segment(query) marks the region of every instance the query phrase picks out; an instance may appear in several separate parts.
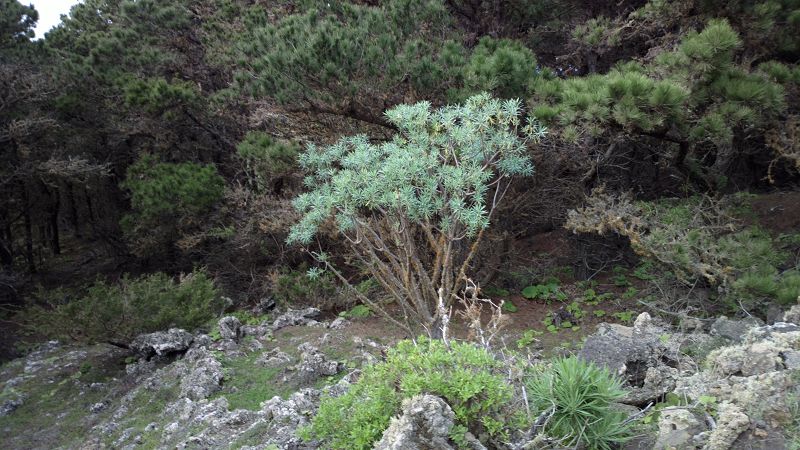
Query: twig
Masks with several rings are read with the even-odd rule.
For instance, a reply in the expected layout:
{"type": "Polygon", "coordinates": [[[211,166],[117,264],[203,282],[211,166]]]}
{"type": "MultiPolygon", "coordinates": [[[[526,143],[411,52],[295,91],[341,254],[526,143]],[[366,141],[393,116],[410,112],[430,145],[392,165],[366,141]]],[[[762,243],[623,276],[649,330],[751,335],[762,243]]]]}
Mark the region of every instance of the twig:
{"type": "Polygon", "coordinates": [[[639,411],[635,413],[630,415],[627,419],[622,422],[622,425],[625,425],[639,418],[644,416],[654,405],[655,404],[651,401],[646,407],[639,411]]]}

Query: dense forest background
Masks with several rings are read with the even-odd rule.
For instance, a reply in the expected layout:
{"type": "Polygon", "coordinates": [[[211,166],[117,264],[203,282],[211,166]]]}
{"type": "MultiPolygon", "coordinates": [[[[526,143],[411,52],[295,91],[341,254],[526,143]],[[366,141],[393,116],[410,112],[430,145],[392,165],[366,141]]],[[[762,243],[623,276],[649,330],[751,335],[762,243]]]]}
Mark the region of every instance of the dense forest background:
{"type": "MultiPolygon", "coordinates": [[[[507,1],[455,0],[319,1],[213,0],[85,0],[41,40],[31,40],[37,11],[14,0],[0,0],[0,291],[9,335],[18,333],[16,313],[26,306],[54,308],[81,294],[88,283],[162,272],[172,276],[202,268],[235,306],[252,306],[271,296],[282,302],[314,298],[332,310],[352,307],[353,296],[341,295],[332,277],[302,282],[301,275],[314,263],[302,246],[285,244],[289,228],[299,218],[290,201],[306,189],[296,155],[308,144],[330,144],[345,135],[364,134],[373,142],[386,141],[398,130],[382,113],[393,106],[426,100],[435,106],[460,102],[479,91],[522,100],[526,113],[548,127],[546,139],[529,149],[536,172],[513,183],[472,266],[478,282],[508,286],[520,260],[572,266],[578,280],[617,264],[633,266],[643,257],[672,271],[677,289],[659,298],[669,311],[712,308],[715,299],[736,291],[733,308],[763,315],[774,301],[794,302],[800,287],[795,229],[800,210],[782,211],[783,234],[751,227],[747,218],[734,220],[745,192],[761,194],[795,190],[800,180],[800,1],[634,0],[585,2],[566,0],[507,1]],[[766,260],[743,260],[737,249],[766,260]]],[[[311,245],[349,262],[348,253],[332,227],[311,245]]],[[[364,274],[352,269],[344,274],[355,284],[364,274]]]]}

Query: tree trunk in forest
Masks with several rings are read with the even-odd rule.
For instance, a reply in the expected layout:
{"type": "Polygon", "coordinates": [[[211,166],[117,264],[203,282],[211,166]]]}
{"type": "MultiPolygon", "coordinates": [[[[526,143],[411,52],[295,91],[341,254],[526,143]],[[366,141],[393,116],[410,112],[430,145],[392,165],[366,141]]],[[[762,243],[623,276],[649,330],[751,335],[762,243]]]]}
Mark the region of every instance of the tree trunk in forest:
{"type": "Polygon", "coordinates": [[[58,188],[55,188],[52,194],[55,201],[51,208],[49,216],[50,240],[50,246],[54,255],[59,255],[61,252],[60,246],[59,227],[58,218],[60,207],[60,192],[58,188]]]}
{"type": "Polygon", "coordinates": [[[32,273],[36,271],[36,267],[34,259],[33,246],[33,238],[29,199],[27,189],[24,183],[20,183],[21,196],[23,201],[22,204],[24,223],[25,243],[25,256],[27,263],[28,271],[32,273]]]}
{"type": "Polygon", "coordinates": [[[98,234],[96,226],[91,198],[88,191],[88,188],[84,188],[84,195],[86,203],[88,215],[88,220],[93,232],[93,237],[96,238],[98,237],[98,234]]]}
{"type": "Polygon", "coordinates": [[[7,211],[2,211],[3,227],[0,231],[0,265],[3,270],[11,271],[13,267],[14,256],[13,251],[13,244],[11,228],[7,218],[7,211]]]}
{"type": "Polygon", "coordinates": [[[66,183],[66,195],[68,203],[69,213],[69,219],[71,223],[75,237],[82,238],[79,218],[78,213],[73,185],[70,183],[66,183]]]}

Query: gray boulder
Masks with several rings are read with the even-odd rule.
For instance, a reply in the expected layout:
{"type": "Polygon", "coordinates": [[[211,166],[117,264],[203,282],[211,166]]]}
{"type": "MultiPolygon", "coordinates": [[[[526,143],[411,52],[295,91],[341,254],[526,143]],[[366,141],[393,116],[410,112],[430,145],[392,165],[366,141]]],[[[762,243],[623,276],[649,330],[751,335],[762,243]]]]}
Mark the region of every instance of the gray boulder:
{"type": "Polygon", "coordinates": [[[792,306],[789,310],[784,313],[783,317],[783,321],[789,323],[800,324],[800,304],[792,306]]]}
{"type": "Polygon", "coordinates": [[[677,409],[666,409],[660,412],[658,424],[659,432],[654,449],[688,449],[697,448],[697,440],[695,437],[705,430],[705,428],[701,421],[687,408],[681,408],[677,409]]]}
{"type": "Polygon", "coordinates": [[[800,369],[800,351],[790,350],[792,351],[787,351],[781,354],[785,368],[789,370],[795,370],[800,369]]]}
{"type": "Polygon", "coordinates": [[[622,399],[622,404],[643,405],[674,389],[679,372],[676,368],[679,364],[680,355],[662,339],[665,329],[655,323],[647,313],[641,313],[632,327],[628,327],[614,324],[601,324],[596,333],[588,337],[578,356],[585,360],[606,368],[613,374],[619,376],[624,382],[628,394],[622,399]]]}
{"type": "Polygon", "coordinates": [[[193,340],[193,335],[182,329],[173,328],[165,331],[139,335],[130,343],[130,349],[145,358],[149,358],[155,355],[162,356],[178,353],[183,353],[189,348],[193,340]]]}
{"type": "Polygon", "coordinates": [[[219,320],[218,324],[220,335],[223,339],[229,339],[238,342],[242,335],[242,325],[238,318],[231,316],[226,316],[219,320]]]}
{"type": "Polygon", "coordinates": [[[269,337],[271,335],[272,327],[268,324],[263,324],[261,325],[243,325],[241,328],[241,333],[242,337],[252,336],[258,339],[269,337]]]}
{"type": "Polygon", "coordinates": [[[306,325],[316,325],[319,323],[316,319],[321,315],[321,310],[312,307],[300,310],[289,310],[275,319],[272,326],[273,332],[289,326],[306,325]]]}
{"type": "Polygon", "coordinates": [[[338,317],[330,323],[329,328],[332,329],[342,329],[348,326],[350,322],[346,319],[342,317],[338,317]]]}
{"type": "Polygon", "coordinates": [[[194,338],[193,343],[192,341],[191,347],[195,348],[198,347],[208,347],[213,344],[213,340],[209,335],[202,333],[198,333],[194,338]]]}
{"type": "Polygon", "coordinates": [[[725,316],[721,316],[713,323],[710,329],[710,336],[719,336],[735,343],[739,343],[743,341],[747,333],[751,328],[763,325],[759,320],[753,318],[740,320],[731,320],[725,316]]]}
{"type": "Polygon", "coordinates": [[[275,300],[270,297],[266,297],[260,299],[258,303],[253,310],[253,312],[259,315],[262,315],[267,313],[273,309],[277,306],[275,300]]]}
{"type": "Polygon", "coordinates": [[[375,445],[374,450],[455,450],[455,446],[450,442],[449,435],[455,423],[455,416],[451,408],[445,401],[438,397],[426,394],[407,399],[403,402],[401,417],[393,418],[389,426],[384,432],[380,441],[375,445]]]}
{"type": "Polygon", "coordinates": [[[191,368],[189,372],[181,381],[180,391],[181,397],[185,397],[195,401],[207,398],[220,390],[224,375],[221,363],[205,348],[196,348],[189,351],[186,356],[185,360],[191,364],[191,368]]]}
{"type": "Polygon", "coordinates": [[[286,353],[281,351],[280,348],[275,348],[265,352],[255,361],[259,365],[268,368],[274,368],[282,366],[290,363],[292,359],[291,356],[286,353]]]}
{"type": "Polygon", "coordinates": [[[299,379],[304,383],[312,381],[323,376],[330,376],[339,373],[343,368],[343,364],[339,362],[328,359],[325,354],[321,352],[318,348],[308,343],[303,343],[298,348],[301,352],[301,361],[295,368],[298,372],[299,379]]]}
{"type": "Polygon", "coordinates": [[[15,398],[7,400],[0,404],[0,417],[6,416],[14,412],[18,408],[23,405],[24,402],[22,396],[15,398]]]}

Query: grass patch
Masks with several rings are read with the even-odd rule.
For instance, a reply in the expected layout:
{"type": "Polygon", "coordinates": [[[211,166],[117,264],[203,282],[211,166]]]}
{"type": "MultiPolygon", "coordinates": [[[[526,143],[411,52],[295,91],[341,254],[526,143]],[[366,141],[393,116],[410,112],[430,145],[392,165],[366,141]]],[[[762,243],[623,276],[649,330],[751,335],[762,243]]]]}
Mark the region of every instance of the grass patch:
{"type": "MultiPolygon", "coordinates": [[[[163,426],[164,421],[160,419],[167,405],[179,397],[179,387],[177,383],[163,386],[162,388],[153,390],[144,388],[135,396],[129,408],[129,412],[119,428],[120,432],[129,428],[137,429],[142,438],[142,448],[156,448],[160,442],[161,436],[161,428],[146,433],[145,429],[149,424],[155,422],[163,426]]],[[[112,446],[114,441],[120,437],[115,433],[106,439],[106,444],[112,446]]]]}
{"type": "Polygon", "coordinates": [[[102,401],[107,394],[105,389],[91,389],[86,386],[93,382],[105,382],[117,373],[118,364],[114,358],[109,359],[104,348],[95,347],[86,349],[87,354],[81,364],[71,364],[56,371],[47,370],[65,364],[63,360],[69,353],[64,350],[59,350],[44,360],[42,366],[34,376],[13,387],[5,387],[0,397],[14,398],[18,392],[24,396],[24,403],[12,413],[0,418],[0,441],[4,442],[6,448],[50,448],[54,447],[77,448],[84,442],[89,429],[100,416],[92,416],[88,410],[92,404],[102,401]]]}
{"type": "Polygon", "coordinates": [[[295,388],[288,383],[281,383],[278,377],[284,367],[265,368],[259,365],[256,361],[263,352],[259,352],[238,358],[223,358],[222,362],[225,373],[224,389],[215,397],[226,396],[231,410],[236,409],[259,410],[261,402],[265,401],[277,395],[284,398],[293,392],[295,388]]]}

